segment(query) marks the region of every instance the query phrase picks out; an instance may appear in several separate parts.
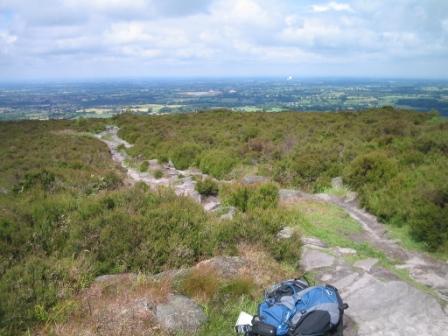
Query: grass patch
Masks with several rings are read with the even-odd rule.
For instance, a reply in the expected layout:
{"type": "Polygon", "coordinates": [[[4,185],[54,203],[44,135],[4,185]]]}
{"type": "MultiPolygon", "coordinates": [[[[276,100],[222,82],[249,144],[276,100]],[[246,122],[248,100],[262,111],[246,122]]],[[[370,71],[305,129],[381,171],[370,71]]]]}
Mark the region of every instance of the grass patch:
{"type": "Polygon", "coordinates": [[[154,178],[159,179],[163,177],[163,175],[164,175],[162,170],[160,169],[156,169],[158,170],[155,170],[153,174],[154,176],[154,178]]]}
{"type": "Polygon", "coordinates": [[[344,197],[346,197],[351,191],[348,187],[345,186],[338,188],[333,187],[327,188],[326,188],[322,191],[327,194],[332,195],[343,198],[344,197]]]}
{"type": "Polygon", "coordinates": [[[354,220],[342,209],[335,205],[317,201],[308,200],[304,200],[286,207],[287,211],[300,223],[299,227],[303,234],[319,238],[330,246],[334,246],[351,247],[354,243],[350,236],[354,234],[362,232],[361,226],[354,220]]]}
{"type": "Polygon", "coordinates": [[[423,253],[426,253],[438,259],[443,261],[448,260],[448,251],[440,251],[428,252],[427,245],[423,242],[418,242],[413,239],[410,233],[410,227],[406,226],[387,225],[386,228],[391,238],[399,240],[401,245],[406,249],[423,253]]]}
{"type": "Polygon", "coordinates": [[[224,305],[219,308],[215,308],[212,304],[204,306],[208,321],[204,327],[196,334],[199,336],[207,336],[211,335],[222,336],[227,336],[234,333],[234,326],[240,312],[244,311],[250,314],[256,314],[259,300],[255,300],[251,297],[245,295],[234,299],[230,299],[226,301],[224,305]]]}
{"type": "Polygon", "coordinates": [[[139,171],[142,172],[147,172],[149,167],[149,165],[148,161],[144,161],[140,164],[139,169],[139,171]]]}

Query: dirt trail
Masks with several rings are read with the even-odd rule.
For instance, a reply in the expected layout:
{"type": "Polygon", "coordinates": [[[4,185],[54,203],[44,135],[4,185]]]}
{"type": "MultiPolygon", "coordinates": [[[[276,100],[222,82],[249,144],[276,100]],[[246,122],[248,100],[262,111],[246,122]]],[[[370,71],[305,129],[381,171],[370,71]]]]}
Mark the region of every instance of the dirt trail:
{"type": "Polygon", "coordinates": [[[202,197],[195,189],[196,182],[194,177],[203,178],[208,177],[197,169],[177,170],[172,163],[160,164],[155,160],[149,160],[148,163],[149,168],[147,172],[142,172],[137,168],[129,164],[130,157],[121,149],[122,146],[127,149],[133,146],[118,136],[118,127],[112,126],[108,126],[106,130],[96,135],[97,138],[107,144],[111,153],[113,160],[126,170],[128,178],[131,183],[142,182],[148,185],[152,189],[156,189],[160,187],[170,187],[174,189],[175,193],[179,196],[187,196],[192,198],[203,206],[206,211],[211,211],[218,210],[221,205],[218,199],[212,196],[208,197],[202,197]],[[152,174],[156,171],[161,171],[164,177],[157,178],[152,174]]]}

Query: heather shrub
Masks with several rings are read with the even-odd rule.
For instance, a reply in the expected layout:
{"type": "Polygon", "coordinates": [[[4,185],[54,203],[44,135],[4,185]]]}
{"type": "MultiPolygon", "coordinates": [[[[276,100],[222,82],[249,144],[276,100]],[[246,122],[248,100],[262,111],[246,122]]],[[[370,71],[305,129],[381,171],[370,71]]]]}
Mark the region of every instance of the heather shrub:
{"type": "Polygon", "coordinates": [[[225,203],[232,206],[236,207],[244,212],[259,208],[263,209],[276,208],[278,203],[278,188],[275,184],[268,183],[264,184],[251,186],[241,185],[232,185],[223,187],[222,195],[225,203]]]}
{"type": "Polygon", "coordinates": [[[170,152],[170,158],[176,168],[181,170],[186,169],[192,166],[196,163],[197,158],[201,151],[201,148],[197,145],[189,143],[179,145],[175,146],[170,152]]]}
{"type": "Polygon", "coordinates": [[[140,172],[147,172],[149,167],[149,165],[148,161],[144,161],[140,164],[139,168],[140,172]]]}
{"type": "Polygon", "coordinates": [[[154,172],[154,177],[157,179],[159,179],[163,177],[163,171],[159,169],[155,171],[154,172]]]}
{"type": "Polygon", "coordinates": [[[218,194],[219,190],[219,186],[217,182],[210,178],[205,178],[205,179],[197,181],[196,185],[196,189],[201,195],[206,196],[215,196],[218,194]]]}
{"type": "Polygon", "coordinates": [[[392,177],[396,175],[398,171],[396,162],[384,151],[376,151],[357,157],[348,167],[346,173],[346,179],[350,185],[357,189],[363,188],[366,185],[370,184],[377,188],[385,185],[392,177]]]}
{"type": "Polygon", "coordinates": [[[209,150],[203,152],[200,157],[199,167],[204,173],[209,174],[215,177],[220,179],[224,178],[230,172],[237,161],[236,160],[231,152],[219,150],[209,150]]]}

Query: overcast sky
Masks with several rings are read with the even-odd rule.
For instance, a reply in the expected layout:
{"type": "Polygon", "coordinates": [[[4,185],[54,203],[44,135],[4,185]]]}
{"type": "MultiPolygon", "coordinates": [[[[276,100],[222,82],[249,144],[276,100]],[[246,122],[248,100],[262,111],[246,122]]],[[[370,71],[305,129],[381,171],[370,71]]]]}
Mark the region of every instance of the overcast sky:
{"type": "Polygon", "coordinates": [[[289,76],[302,77],[325,76],[448,78],[448,0],[363,0],[343,1],[275,0],[0,0],[0,80],[40,79],[189,76],[289,76]]]}

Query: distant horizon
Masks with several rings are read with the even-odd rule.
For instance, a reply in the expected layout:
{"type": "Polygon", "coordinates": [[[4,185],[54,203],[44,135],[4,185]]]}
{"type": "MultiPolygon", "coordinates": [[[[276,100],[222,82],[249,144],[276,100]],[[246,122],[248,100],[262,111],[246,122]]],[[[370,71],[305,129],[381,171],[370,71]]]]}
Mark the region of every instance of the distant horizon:
{"type": "Polygon", "coordinates": [[[103,117],[115,115],[126,109],[131,109],[138,113],[184,113],[207,109],[224,108],[249,112],[260,110],[268,112],[277,112],[283,110],[308,111],[324,111],[357,110],[385,106],[393,106],[424,111],[438,110],[442,114],[448,117],[448,81],[435,79],[406,79],[319,77],[298,78],[289,80],[285,76],[277,77],[211,77],[155,78],[142,77],[136,78],[75,80],[55,81],[36,81],[0,83],[0,120],[36,118],[43,119],[50,118],[103,117]]]}
{"type": "Polygon", "coordinates": [[[45,84],[56,83],[88,83],[126,82],[139,82],[162,81],[187,81],[202,80],[213,81],[250,80],[281,80],[294,82],[320,80],[337,81],[351,80],[356,81],[425,81],[448,82],[448,78],[436,77],[386,77],[352,76],[303,76],[301,77],[292,75],[293,79],[288,79],[289,75],[265,76],[267,75],[251,76],[240,76],[236,75],[230,76],[215,76],[198,75],[194,76],[164,76],[166,77],[156,76],[152,77],[148,76],[134,77],[130,76],[116,77],[90,77],[68,78],[29,78],[25,79],[21,78],[11,79],[0,79],[0,84],[33,84],[40,83],[45,84]]]}

